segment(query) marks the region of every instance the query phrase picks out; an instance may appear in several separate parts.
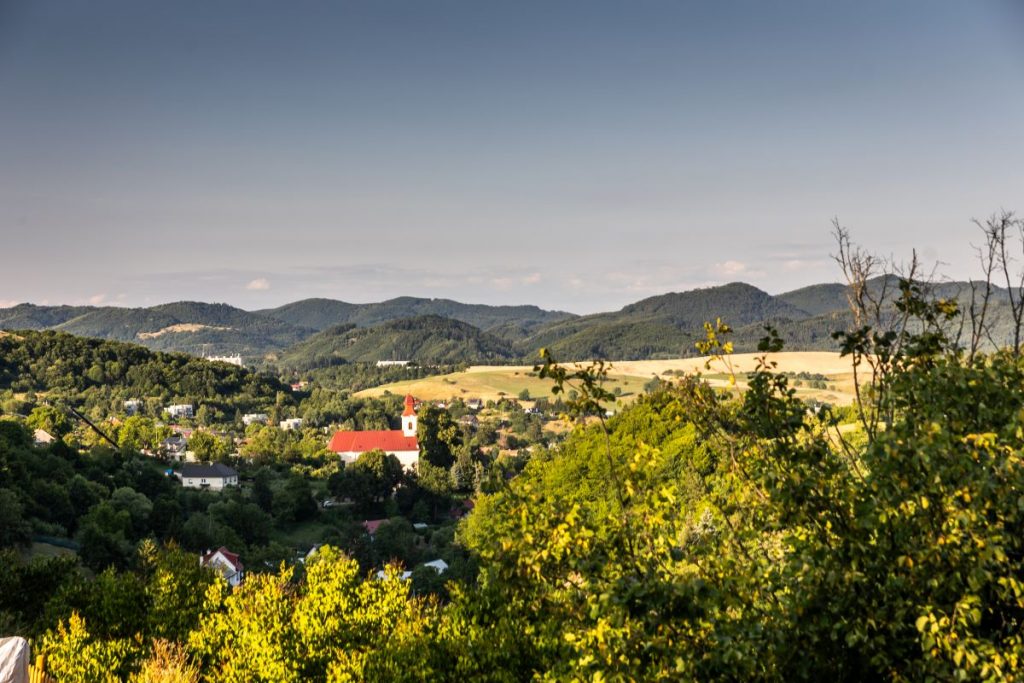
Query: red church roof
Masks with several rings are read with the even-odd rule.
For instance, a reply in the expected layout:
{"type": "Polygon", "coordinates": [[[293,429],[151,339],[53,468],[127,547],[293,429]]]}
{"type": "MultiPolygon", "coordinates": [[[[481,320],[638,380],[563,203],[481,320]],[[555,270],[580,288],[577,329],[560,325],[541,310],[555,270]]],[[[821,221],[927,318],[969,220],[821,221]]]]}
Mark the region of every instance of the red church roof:
{"type": "Polygon", "coordinates": [[[407,394],[405,398],[404,404],[405,408],[402,414],[404,416],[408,416],[415,415],[415,401],[411,394],[407,394]]]}
{"type": "Polygon", "coordinates": [[[418,442],[415,436],[405,436],[402,430],[379,430],[375,431],[337,431],[333,436],[329,445],[330,450],[338,453],[347,452],[362,453],[377,449],[387,452],[398,451],[418,451],[418,442]]]}

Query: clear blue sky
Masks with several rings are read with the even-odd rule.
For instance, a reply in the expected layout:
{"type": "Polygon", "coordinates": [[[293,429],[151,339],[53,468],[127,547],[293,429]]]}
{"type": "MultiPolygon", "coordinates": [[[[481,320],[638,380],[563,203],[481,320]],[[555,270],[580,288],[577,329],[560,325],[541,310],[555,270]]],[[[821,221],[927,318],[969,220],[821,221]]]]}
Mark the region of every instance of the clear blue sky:
{"type": "Polygon", "coordinates": [[[864,245],[887,254],[918,249],[958,278],[972,272],[973,219],[1003,208],[1024,211],[1024,3],[1013,0],[806,2],[445,2],[301,2],[0,1],[0,306],[16,302],[148,304],[190,298],[257,308],[315,295],[366,302],[404,294],[489,303],[528,303],[580,312],[611,309],[653,294],[742,279],[772,292],[839,278],[831,261],[830,220],[836,215],[864,245]]]}

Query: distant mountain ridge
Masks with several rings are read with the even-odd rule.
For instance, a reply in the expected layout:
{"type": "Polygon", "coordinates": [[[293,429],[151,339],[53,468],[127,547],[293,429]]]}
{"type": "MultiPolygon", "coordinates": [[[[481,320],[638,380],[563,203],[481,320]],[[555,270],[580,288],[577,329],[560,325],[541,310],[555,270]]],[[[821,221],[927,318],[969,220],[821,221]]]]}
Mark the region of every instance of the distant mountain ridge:
{"type": "MultiPolygon", "coordinates": [[[[743,282],[651,296],[615,311],[581,316],[532,306],[493,306],[430,298],[402,297],[376,303],[358,304],[323,298],[304,299],[271,309],[248,311],[229,305],[182,301],[144,308],[20,305],[0,310],[0,329],[54,329],[82,336],[134,342],[155,350],[182,351],[196,355],[240,355],[250,363],[264,359],[296,369],[347,362],[383,360],[411,360],[426,363],[533,361],[540,347],[548,348],[559,360],[671,358],[696,354],[694,343],[703,336],[703,322],[720,318],[734,328],[736,350],[753,350],[767,323],[777,327],[791,350],[836,350],[831,333],[849,325],[848,287],[838,283],[822,283],[775,295],[743,282]]],[[[1006,289],[993,289],[993,339],[1006,337],[1006,289]]],[[[936,286],[934,294],[968,302],[971,283],[956,282],[936,286]]],[[[899,294],[894,277],[873,279],[868,290],[890,302],[899,294]]]]}

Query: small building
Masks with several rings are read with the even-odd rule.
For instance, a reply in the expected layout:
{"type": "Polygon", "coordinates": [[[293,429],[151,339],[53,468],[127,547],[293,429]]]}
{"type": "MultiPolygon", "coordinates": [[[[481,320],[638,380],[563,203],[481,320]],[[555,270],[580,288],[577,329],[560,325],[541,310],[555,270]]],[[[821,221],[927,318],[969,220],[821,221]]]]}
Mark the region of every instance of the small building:
{"type": "Polygon", "coordinates": [[[140,413],[144,407],[144,402],[139,399],[128,399],[123,402],[124,411],[129,415],[136,415],[140,413]]]}
{"type": "Polygon", "coordinates": [[[238,587],[244,578],[244,567],[237,554],[231,552],[223,546],[214,551],[200,555],[200,565],[211,569],[223,578],[233,587],[238,587]]]}
{"type": "Polygon", "coordinates": [[[166,411],[171,417],[176,419],[181,418],[190,418],[194,417],[194,408],[192,404],[174,404],[166,406],[166,411]]]}
{"type": "Polygon", "coordinates": [[[183,487],[219,491],[228,486],[238,486],[238,472],[231,468],[220,463],[210,464],[186,463],[177,475],[181,479],[183,487]]]}
{"type": "Polygon", "coordinates": [[[239,355],[233,355],[229,356],[209,356],[204,359],[211,362],[220,362],[242,367],[243,365],[242,357],[239,355]]]}
{"type": "Polygon", "coordinates": [[[176,434],[161,441],[161,451],[164,456],[170,458],[180,460],[184,458],[187,450],[187,443],[186,438],[179,434],[176,434]]]}
{"type": "Polygon", "coordinates": [[[474,428],[478,427],[479,423],[478,419],[475,415],[467,414],[458,419],[459,424],[467,427],[474,428]]]}
{"type": "Polygon", "coordinates": [[[367,520],[362,523],[362,525],[369,535],[372,537],[381,525],[388,523],[389,519],[377,519],[375,520],[367,520]]]}
{"type": "Polygon", "coordinates": [[[269,420],[269,416],[265,413],[251,413],[243,415],[242,420],[244,425],[248,426],[255,423],[267,424],[269,420]]]}
{"type": "Polygon", "coordinates": [[[410,364],[411,361],[407,360],[377,360],[376,363],[376,367],[389,367],[393,366],[404,367],[410,364]]]}
{"type": "Polygon", "coordinates": [[[423,566],[432,568],[439,574],[443,574],[447,570],[449,566],[443,559],[438,559],[433,561],[423,563],[423,566]]]}
{"type": "Polygon", "coordinates": [[[484,404],[482,400],[477,398],[478,399],[470,399],[466,401],[466,405],[468,409],[474,411],[478,411],[482,409],[484,404]]]}
{"type": "Polygon", "coordinates": [[[286,431],[291,430],[296,430],[301,428],[303,423],[303,418],[288,418],[290,419],[281,420],[279,423],[279,428],[286,431]]]}
{"type": "Polygon", "coordinates": [[[402,416],[402,430],[376,430],[358,431],[342,430],[335,432],[328,446],[329,450],[336,452],[346,464],[354,462],[360,454],[373,450],[380,450],[395,456],[406,470],[413,469],[418,462],[419,450],[417,435],[417,418],[415,410],[415,400],[410,394],[405,397],[405,406],[402,416]]]}
{"type": "Polygon", "coordinates": [[[35,429],[33,437],[35,446],[46,446],[56,442],[56,437],[55,437],[43,429],[35,429]]]}

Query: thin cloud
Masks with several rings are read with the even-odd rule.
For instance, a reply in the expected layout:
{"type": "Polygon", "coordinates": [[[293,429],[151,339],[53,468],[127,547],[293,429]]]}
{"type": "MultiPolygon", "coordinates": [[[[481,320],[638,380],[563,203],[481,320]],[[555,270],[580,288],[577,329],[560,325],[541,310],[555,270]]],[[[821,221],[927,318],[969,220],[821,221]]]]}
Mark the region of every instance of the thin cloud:
{"type": "Polygon", "coordinates": [[[88,298],[88,303],[91,305],[97,306],[101,304],[105,301],[106,297],[106,293],[99,293],[101,294],[96,294],[88,298]]]}
{"type": "Polygon", "coordinates": [[[246,289],[252,291],[265,291],[270,290],[271,286],[269,280],[266,278],[257,278],[252,280],[246,285],[246,289]]]}

